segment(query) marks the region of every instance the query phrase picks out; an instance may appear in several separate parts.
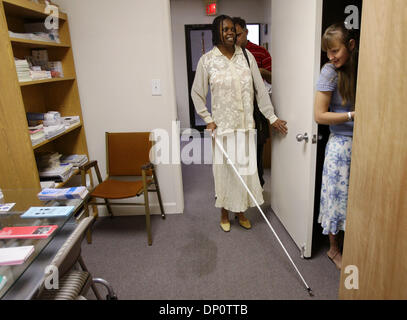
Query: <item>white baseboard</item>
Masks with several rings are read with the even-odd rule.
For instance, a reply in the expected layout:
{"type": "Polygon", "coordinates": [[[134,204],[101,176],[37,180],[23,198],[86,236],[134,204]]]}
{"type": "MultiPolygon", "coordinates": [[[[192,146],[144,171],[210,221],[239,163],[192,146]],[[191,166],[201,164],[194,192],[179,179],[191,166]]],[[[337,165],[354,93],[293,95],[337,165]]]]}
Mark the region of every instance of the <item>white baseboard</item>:
{"type": "MultiPolygon", "coordinates": [[[[145,215],[145,211],[144,206],[112,206],[113,216],[130,216],[145,215]]],[[[177,209],[176,203],[164,203],[164,210],[165,214],[182,214],[181,210],[177,209]]],[[[150,215],[161,215],[159,204],[150,204],[150,215]]],[[[106,206],[98,206],[98,216],[102,217],[109,216],[106,206]]]]}

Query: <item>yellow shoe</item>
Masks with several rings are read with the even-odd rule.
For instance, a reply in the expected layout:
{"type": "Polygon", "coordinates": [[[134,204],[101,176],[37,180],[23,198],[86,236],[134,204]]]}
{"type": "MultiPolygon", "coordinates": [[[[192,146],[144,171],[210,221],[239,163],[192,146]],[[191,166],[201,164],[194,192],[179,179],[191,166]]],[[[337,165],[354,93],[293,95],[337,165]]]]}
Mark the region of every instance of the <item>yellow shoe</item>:
{"type": "Polygon", "coordinates": [[[221,228],[224,232],[230,232],[231,226],[230,228],[230,224],[229,220],[228,222],[222,222],[221,220],[220,224],[221,228]]]}
{"type": "Polygon", "coordinates": [[[240,217],[236,215],[235,218],[239,220],[239,225],[245,229],[247,229],[247,230],[251,229],[251,224],[249,220],[242,215],[240,217]]]}

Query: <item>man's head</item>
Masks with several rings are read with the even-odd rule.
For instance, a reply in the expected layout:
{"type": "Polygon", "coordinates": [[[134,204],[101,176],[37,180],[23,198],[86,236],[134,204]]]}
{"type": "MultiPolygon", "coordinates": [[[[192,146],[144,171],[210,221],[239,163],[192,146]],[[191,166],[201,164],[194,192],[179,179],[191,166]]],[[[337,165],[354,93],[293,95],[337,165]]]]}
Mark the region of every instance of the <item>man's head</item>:
{"type": "Polygon", "coordinates": [[[245,20],[239,17],[235,17],[234,19],[233,17],[233,23],[235,24],[236,32],[236,44],[243,48],[245,48],[248,42],[247,38],[248,32],[245,20]]]}

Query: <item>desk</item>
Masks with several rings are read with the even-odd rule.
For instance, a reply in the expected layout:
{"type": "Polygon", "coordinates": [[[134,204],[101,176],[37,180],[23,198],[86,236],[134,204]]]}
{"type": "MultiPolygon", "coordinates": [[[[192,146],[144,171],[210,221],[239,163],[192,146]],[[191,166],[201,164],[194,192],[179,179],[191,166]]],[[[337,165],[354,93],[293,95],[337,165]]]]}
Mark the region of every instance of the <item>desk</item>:
{"type": "Polygon", "coordinates": [[[49,201],[45,202],[40,201],[37,197],[38,190],[3,190],[6,203],[17,203],[7,214],[0,213],[0,227],[13,226],[58,225],[58,229],[53,232],[47,239],[18,239],[0,240],[0,248],[33,245],[35,250],[26,261],[22,265],[8,266],[0,266],[0,275],[6,276],[7,280],[0,292],[0,298],[17,300],[22,299],[31,299],[42,280],[46,266],[49,264],[56,253],[75,228],[76,222],[74,217],[80,214],[83,208],[84,200],[49,201]],[[69,216],[58,218],[28,219],[19,217],[32,206],[74,206],[74,209],[69,216]]]}

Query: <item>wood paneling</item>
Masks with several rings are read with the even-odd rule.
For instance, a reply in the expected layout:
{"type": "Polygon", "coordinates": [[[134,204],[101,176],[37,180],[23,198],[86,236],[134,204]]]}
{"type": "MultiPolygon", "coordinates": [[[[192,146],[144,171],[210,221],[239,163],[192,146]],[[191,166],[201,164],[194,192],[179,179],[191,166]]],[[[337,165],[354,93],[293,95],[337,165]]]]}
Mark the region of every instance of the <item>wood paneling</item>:
{"type": "Polygon", "coordinates": [[[340,289],[340,299],[407,299],[407,124],[407,66],[404,55],[407,51],[407,0],[370,0],[364,2],[362,25],[359,72],[354,139],[351,169],[348,209],[340,289]],[[352,274],[345,274],[345,268],[350,265],[357,266],[359,273],[359,289],[348,290],[345,286],[345,279],[352,274]]]}

